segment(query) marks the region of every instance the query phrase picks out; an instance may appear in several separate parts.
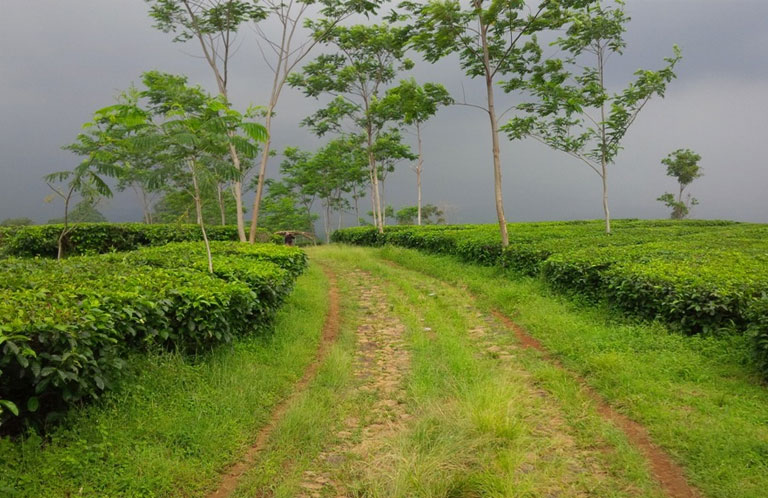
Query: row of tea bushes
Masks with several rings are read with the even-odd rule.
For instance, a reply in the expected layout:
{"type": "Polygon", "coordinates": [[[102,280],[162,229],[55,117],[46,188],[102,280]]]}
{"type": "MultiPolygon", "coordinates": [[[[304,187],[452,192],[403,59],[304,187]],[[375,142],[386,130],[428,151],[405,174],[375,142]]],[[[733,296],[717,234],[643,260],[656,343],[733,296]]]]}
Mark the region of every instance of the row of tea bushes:
{"type": "MultiPolygon", "coordinates": [[[[130,223],[84,223],[75,225],[66,237],[64,246],[66,255],[100,254],[117,251],[130,251],[146,246],[159,246],[173,242],[196,241],[202,240],[200,226],[192,224],[152,224],[130,223]]],[[[45,225],[10,227],[0,227],[0,254],[5,256],[28,257],[57,257],[58,239],[63,229],[63,225],[45,225]]],[[[205,228],[209,239],[216,241],[238,241],[236,226],[210,226],[205,228]]],[[[280,241],[281,239],[264,230],[259,230],[258,235],[259,242],[280,241]]]]}
{"type": "Polygon", "coordinates": [[[663,320],[688,333],[714,332],[723,329],[745,331],[754,335],[759,361],[768,374],[768,226],[718,221],[656,221],[618,220],[614,225],[614,235],[608,236],[602,232],[600,222],[558,222],[509,224],[510,246],[502,251],[496,225],[430,226],[419,227],[407,226],[388,227],[382,235],[368,227],[345,229],[334,233],[335,242],[365,245],[390,244],[457,256],[466,261],[489,265],[500,265],[530,276],[539,276],[555,287],[597,300],[602,299],[636,316],[663,320]]]}
{"type": "Polygon", "coordinates": [[[306,256],[301,250],[268,244],[252,245],[214,241],[212,245],[214,273],[209,274],[202,243],[182,243],[117,254],[75,257],[59,262],[47,259],[9,258],[0,262],[0,394],[4,409],[0,417],[0,431],[17,430],[23,418],[39,421],[65,410],[68,404],[97,397],[119,380],[131,353],[161,348],[189,353],[202,352],[218,344],[230,342],[236,337],[266,328],[271,318],[290,291],[296,278],[307,265],[306,256]],[[21,418],[10,418],[15,410],[21,418]]]}

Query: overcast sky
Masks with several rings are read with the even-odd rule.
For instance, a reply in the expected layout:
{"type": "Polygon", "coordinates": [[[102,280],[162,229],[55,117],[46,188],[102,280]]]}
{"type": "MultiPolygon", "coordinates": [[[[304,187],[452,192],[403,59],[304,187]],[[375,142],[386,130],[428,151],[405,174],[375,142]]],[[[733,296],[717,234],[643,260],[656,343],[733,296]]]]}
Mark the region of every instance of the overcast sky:
{"type": "MultiPolygon", "coordinates": [[[[683,59],[664,99],[655,99],[643,111],[625,140],[625,148],[609,171],[611,211],[614,217],[665,218],[669,211],[655,199],[666,190],[674,192],[674,184],[659,161],[675,148],[691,148],[702,155],[703,177],[688,187],[701,204],[693,209],[693,217],[768,222],[768,153],[768,0],[627,0],[627,11],[633,17],[627,34],[628,48],[623,57],[610,59],[610,82],[624,84],[637,68],[659,68],[675,42],[683,49],[683,59]]],[[[215,85],[207,65],[196,56],[198,46],[171,43],[171,37],[152,28],[145,2],[138,0],[4,0],[0,23],[0,218],[28,216],[39,223],[61,215],[61,203],[45,204],[44,199],[50,193],[40,177],[50,172],[74,167],[79,158],[59,148],[72,141],[95,109],[111,104],[115,95],[150,69],[187,74],[191,81],[214,91],[215,85]]],[[[492,169],[487,116],[473,108],[455,106],[441,111],[424,132],[424,201],[448,207],[450,222],[493,222],[492,169]]],[[[532,141],[512,142],[502,140],[505,208],[509,221],[601,218],[600,178],[581,163],[532,141]]],[[[263,104],[268,96],[269,80],[249,29],[231,66],[231,98],[238,107],[263,104]]],[[[278,150],[289,144],[314,148],[318,142],[297,123],[317,108],[318,103],[288,88],[279,105],[273,136],[278,150]]],[[[464,88],[469,99],[483,99],[481,82],[466,79],[451,58],[435,65],[419,64],[412,75],[421,81],[438,81],[459,96],[464,88]]],[[[386,202],[396,208],[415,204],[415,176],[405,164],[386,181],[386,202]]],[[[122,193],[100,207],[111,221],[139,221],[142,213],[132,193],[122,193]]],[[[270,162],[270,172],[273,176],[280,160],[270,162]]],[[[515,101],[502,96],[500,107],[515,101]]]]}

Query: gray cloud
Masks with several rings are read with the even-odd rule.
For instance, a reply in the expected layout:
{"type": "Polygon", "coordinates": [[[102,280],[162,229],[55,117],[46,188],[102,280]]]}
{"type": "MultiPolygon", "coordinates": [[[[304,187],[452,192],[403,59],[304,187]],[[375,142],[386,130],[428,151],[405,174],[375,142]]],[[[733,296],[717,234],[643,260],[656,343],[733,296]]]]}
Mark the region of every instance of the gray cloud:
{"type": "MultiPolygon", "coordinates": [[[[764,192],[768,179],[763,146],[768,128],[768,53],[763,49],[768,43],[768,3],[757,1],[630,0],[628,10],[633,18],[629,31],[626,56],[611,61],[615,84],[624,83],[638,67],[658,67],[675,42],[683,48],[684,59],[665,99],[653,101],[638,120],[610,174],[612,213],[618,217],[665,217],[666,209],[654,198],[675,186],[658,161],[675,148],[690,147],[702,154],[705,176],[690,187],[702,203],[693,210],[696,217],[768,221],[768,206],[764,192]]],[[[111,103],[114,96],[149,69],[188,74],[191,80],[213,90],[213,81],[203,61],[194,57],[196,46],[170,43],[170,36],[152,29],[144,1],[114,2],[39,0],[35,2],[8,0],[0,24],[0,217],[30,216],[40,222],[59,215],[60,206],[43,204],[48,192],[40,177],[49,172],[72,167],[79,159],[59,147],[72,141],[93,110],[111,103]]],[[[425,201],[448,206],[452,222],[494,222],[492,197],[492,178],[487,117],[477,110],[456,106],[442,111],[428,126],[425,135],[425,201]]],[[[513,142],[503,141],[505,204],[510,221],[601,217],[598,177],[566,156],[529,141],[513,142]]],[[[248,30],[232,67],[232,96],[238,106],[265,102],[269,80],[248,30]]],[[[288,145],[314,147],[319,141],[296,124],[318,105],[289,88],[281,101],[274,133],[278,148],[288,145]]],[[[454,59],[433,65],[419,64],[413,74],[420,80],[440,81],[454,93],[466,92],[468,99],[482,100],[482,86],[462,76],[454,59]]],[[[415,177],[404,164],[386,184],[386,200],[396,206],[415,203],[415,177]]],[[[130,193],[121,194],[104,204],[104,211],[112,220],[139,220],[140,212],[130,193]]],[[[273,174],[278,160],[271,161],[273,174]]]]}

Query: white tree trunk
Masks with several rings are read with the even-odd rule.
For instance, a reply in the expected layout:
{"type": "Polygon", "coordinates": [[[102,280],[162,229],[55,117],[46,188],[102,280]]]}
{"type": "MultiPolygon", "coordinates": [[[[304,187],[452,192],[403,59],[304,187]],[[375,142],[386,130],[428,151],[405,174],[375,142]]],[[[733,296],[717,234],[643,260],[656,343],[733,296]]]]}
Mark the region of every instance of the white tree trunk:
{"type": "Polygon", "coordinates": [[[488,27],[482,24],[481,19],[481,39],[484,61],[488,112],[490,123],[492,142],[493,163],[494,177],[494,188],[495,204],[502,243],[502,247],[507,247],[509,243],[507,224],[504,211],[502,185],[502,180],[498,124],[495,108],[494,100],[493,77],[490,65],[490,58],[486,35],[488,27]]]}
{"type": "Polygon", "coordinates": [[[422,226],[422,190],[421,177],[423,165],[423,156],[422,141],[420,129],[420,125],[417,121],[416,125],[418,152],[418,158],[416,170],[417,182],[417,224],[422,226]]]}
{"type": "Polygon", "coordinates": [[[207,260],[209,273],[213,273],[212,255],[209,242],[202,215],[202,202],[196,171],[194,165],[194,161],[188,161],[188,166],[192,177],[194,192],[194,197],[197,219],[201,230],[206,251],[207,260]]]}
{"type": "Polygon", "coordinates": [[[266,142],[263,145],[263,150],[259,170],[256,190],[252,207],[251,222],[250,231],[248,239],[249,243],[254,243],[258,226],[258,221],[266,174],[266,170],[269,158],[271,142],[271,122],[274,105],[270,105],[266,112],[265,125],[268,135],[266,142]]]}

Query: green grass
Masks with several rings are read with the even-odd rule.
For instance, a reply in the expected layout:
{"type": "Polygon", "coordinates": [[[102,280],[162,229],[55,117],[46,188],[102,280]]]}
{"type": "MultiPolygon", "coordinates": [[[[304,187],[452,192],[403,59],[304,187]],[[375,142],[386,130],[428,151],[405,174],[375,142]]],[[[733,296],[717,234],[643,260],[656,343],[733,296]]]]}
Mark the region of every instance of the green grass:
{"type": "Polygon", "coordinates": [[[314,356],[327,309],[327,280],[315,265],[302,277],[276,319],[274,334],[267,337],[242,338],[195,360],[174,354],[138,356],[129,362],[134,373],[119,389],[93,405],[71,411],[63,425],[44,439],[31,433],[20,440],[0,439],[0,496],[113,496],[202,495],[216,487],[222,472],[244,452],[269,416],[273,406],[290,392],[292,386],[314,356]]]}
{"type": "MultiPolygon", "coordinates": [[[[616,408],[647,426],[654,440],[683,465],[690,480],[709,496],[764,496],[768,485],[768,437],[767,420],[768,392],[756,376],[752,365],[749,341],[743,337],[684,337],[657,323],[633,322],[604,307],[595,307],[554,294],[538,280],[511,276],[498,269],[465,264],[452,257],[428,255],[414,251],[388,247],[375,251],[378,256],[468,290],[479,298],[478,305],[500,309],[511,316],[537,338],[571,370],[581,375],[616,408]]],[[[535,374],[543,368],[524,363],[527,369],[535,374]]]]}
{"type": "MultiPolygon", "coordinates": [[[[330,357],[320,375],[294,406],[273,435],[271,445],[242,483],[237,496],[296,496],[303,471],[307,469],[331,476],[354,496],[398,497],[481,496],[545,496],[555,494],[609,496],[660,496],[660,492],[650,477],[643,460],[618,430],[603,421],[574,381],[530,351],[516,350],[519,359],[535,373],[535,379],[516,363],[502,364],[468,336],[466,331],[480,320],[461,290],[413,271],[390,268],[372,250],[326,247],[310,251],[311,257],[335,268],[342,282],[350,282],[353,268],[360,268],[372,274],[367,284],[379,283],[385,290],[390,312],[406,326],[406,348],[412,358],[405,388],[408,422],[383,440],[375,442],[369,455],[348,454],[343,462],[330,465],[316,457],[335,442],[335,433],[346,417],[363,415],[373,401],[355,392],[356,381],[348,369],[354,325],[353,296],[346,290],[344,331],[337,356],[330,357]],[[555,394],[540,395],[542,387],[555,394]]],[[[517,348],[511,336],[500,336],[497,342],[510,348],[517,348]]]]}
{"type": "Polygon", "coordinates": [[[348,280],[339,275],[338,281],[341,300],[339,338],[329,351],[316,376],[304,393],[300,393],[288,409],[276,428],[267,447],[250,470],[242,478],[234,496],[262,496],[291,497],[297,495],[303,471],[309,468],[322,450],[334,442],[335,434],[339,429],[343,420],[352,415],[360,415],[370,404],[367,399],[351,395],[354,384],[353,371],[355,344],[355,330],[359,315],[355,305],[353,291],[348,280]]]}

